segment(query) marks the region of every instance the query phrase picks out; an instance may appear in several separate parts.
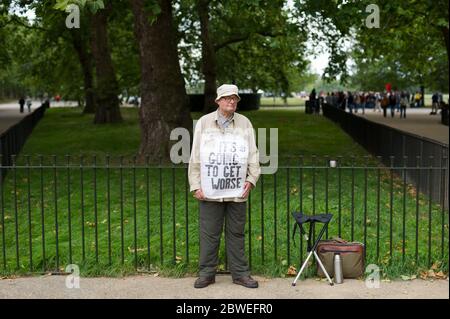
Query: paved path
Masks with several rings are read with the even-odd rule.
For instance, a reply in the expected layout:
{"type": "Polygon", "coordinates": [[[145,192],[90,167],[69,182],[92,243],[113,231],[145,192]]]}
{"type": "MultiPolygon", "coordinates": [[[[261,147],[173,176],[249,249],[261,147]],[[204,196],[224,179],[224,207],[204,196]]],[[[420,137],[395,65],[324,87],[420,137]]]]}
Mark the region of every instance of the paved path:
{"type": "MultiPolygon", "coordinates": [[[[24,112],[20,114],[19,107],[19,103],[4,103],[0,104],[0,134],[2,133],[19,121],[28,114],[29,114],[26,106],[24,106],[24,112]]],[[[38,101],[33,101],[31,108],[31,112],[42,104],[38,101]]]]}
{"type": "Polygon", "coordinates": [[[384,124],[408,132],[444,143],[449,145],[449,127],[441,124],[441,116],[439,113],[436,115],[429,115],[432,109],[428,108],[415,109],[413,108],[408,108],[406,112],[406,118],[400,118],[398,113],[396,111],[394,118],[391,118],[389,108],[385,119],[382,112],[374,112],[372,108],[367,110],[363,116],[360,109],[356,115],[364,117],[372,121],[384,124]]]}
{"type": "Polygon", "coordinates": [[[202,289],[193,288],[194,278],[190,277],[182,278],[164,278],[151,275],[142,275],[119,278],[80,278],[79,288],[67,289],[66,284],[66,276],[43,276],[0,280],[0,299],[7,298],[113,298],[180,299],[281,299],[314,299],[318,298],[335,299],[382,299],[399,298],[403,299],[430,298],[449,299],[449,279],[430,281],[423,280],[380,282],[380,288],[367,288],[363,280],[352,280],[346,279],[343,284],[330,286],[325,282],[312,279],[297,282],[297,286],[291,287],[292,278],[277,278],[271,279],[255,276],[261,286],[257,289],[250,289],[233,284],[229,275],[217,275],[215,284],[202,289]]]}
{"type": "MultiPolygon", "coordinates": [[[[11,102],[7,103],[0,103],[0,134],[5,131],[10,127],[21,120],[25,115],[29,114],[26,105],[24,107],[24,112],[20,114],[20,105],[16,102],[11,102]]],[[[76,102],[68,101],[69,102],[62,101],[58,102],[51,102],[51,107],[71,107],[76,106],[76,102]]],[[[32,100],[31,113],[38,108],[43,102],[36,100],[32,100]]]]}

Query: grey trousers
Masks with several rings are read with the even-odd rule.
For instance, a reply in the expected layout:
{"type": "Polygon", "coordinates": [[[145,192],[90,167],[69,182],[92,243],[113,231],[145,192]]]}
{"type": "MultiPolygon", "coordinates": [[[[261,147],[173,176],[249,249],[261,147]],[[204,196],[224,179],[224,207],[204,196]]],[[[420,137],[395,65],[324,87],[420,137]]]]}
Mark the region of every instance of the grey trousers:
{"type": "Polygon", "coordinates": [[[200,246],[199,273],[200,277],[207,277],[215,275],[218,262],[218,252],[224,221],[226,221],[225,234],[225,242],[228,261],[228,267],[231,273],[233,279],[249,276],[250,272],[245,254],[245,234],[246,212],[246,202],[218,202],[200,201],[200,212],[199,216],[200,234],[200,246]]]}

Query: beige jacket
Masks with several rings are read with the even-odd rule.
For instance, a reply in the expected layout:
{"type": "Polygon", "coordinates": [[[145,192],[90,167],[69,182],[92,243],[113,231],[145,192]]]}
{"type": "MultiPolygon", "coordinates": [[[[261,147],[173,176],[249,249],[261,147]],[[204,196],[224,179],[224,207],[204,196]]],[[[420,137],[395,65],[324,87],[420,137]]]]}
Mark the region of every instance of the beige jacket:
{"type": "MultiPolygon", "coordinates": [[[[200,165],[200,148],[201,134],[207,130],[216,129],[222,133],[226,132],[218,125],[218,111],[214,111],[201,117],[198,121],[195,128],[192,148],[188,171],[188,175],[191,192],[201,188],[200,165]]],[[[249,132],[248,137],[247,135],[249,148],[246,180],[255,186],[259,178],[261,171],[259,163],[259,152],[256,146],[255,135],[252,125],[248,118],[235,112],[229,128],[233,128],[242,129],[237,131],[238,132],[249,132]]],[[[233,198],[213,199],[205,199],[208,201],[224,201],[245,202],[247,198],[231,197],[233,198]]]]}

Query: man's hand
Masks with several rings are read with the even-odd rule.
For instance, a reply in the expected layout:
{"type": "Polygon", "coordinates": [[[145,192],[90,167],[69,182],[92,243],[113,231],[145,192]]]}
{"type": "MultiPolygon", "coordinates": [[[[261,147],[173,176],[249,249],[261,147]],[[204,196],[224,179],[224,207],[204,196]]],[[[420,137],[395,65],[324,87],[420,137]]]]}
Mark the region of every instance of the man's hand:
{"type": "Polygon", "coordinates": [[[244,191],[242,197],[243,198],[247,198],[250,193],[251,189],[253,188],[253,184],[247,181],[246,183],[245,181],[244,187],[244,191]]]}
{"type": "Polygon", "coordinates": [[[197,189],[194,193],[194,195],[193,195],[196,199],[200,200],[204,200],[205,198],[205,197],[202,190],[201,189],[197,189]]]}

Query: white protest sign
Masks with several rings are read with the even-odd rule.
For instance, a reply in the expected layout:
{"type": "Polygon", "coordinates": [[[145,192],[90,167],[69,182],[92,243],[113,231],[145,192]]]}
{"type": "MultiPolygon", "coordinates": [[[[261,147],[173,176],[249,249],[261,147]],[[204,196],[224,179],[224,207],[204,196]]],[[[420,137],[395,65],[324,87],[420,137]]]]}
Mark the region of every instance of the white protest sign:
{"type": "Polygon", "coordinates": [[[213,130],[206,131],[202,134],[200,146],[201,187],[206,198],[215,199],[234,197],[241,197],[243,193],[245,180],[247,175],[248,143],[246,136],[240,129],[226,128],[223,133],[219,130],[213,130]]]}

